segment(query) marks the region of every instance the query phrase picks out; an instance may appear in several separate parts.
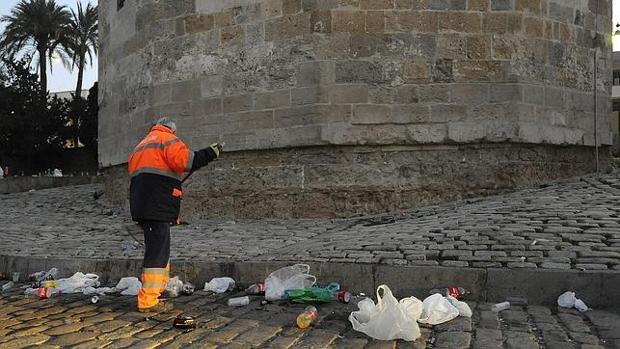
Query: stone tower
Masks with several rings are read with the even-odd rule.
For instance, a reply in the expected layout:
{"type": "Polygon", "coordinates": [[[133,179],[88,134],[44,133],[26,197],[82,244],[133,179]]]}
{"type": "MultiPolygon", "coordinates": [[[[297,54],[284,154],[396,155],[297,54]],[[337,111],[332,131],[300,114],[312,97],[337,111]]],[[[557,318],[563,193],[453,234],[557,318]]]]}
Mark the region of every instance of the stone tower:
{"type": "Polygon", "coordinates": [[[160,115],[176,118],[180,137],[195,149],[214,142],[226,142],[226,156],[191,178],[185,190],[184,215],[196,217],[337,217],[396,210],[536,184],[544,180],[593,172],[595,135],[600,145],[610,145],[611,8],[608,0],[99,0],[101,35],[99,160],[107,175],[107,189],[120,203],[126,199],[128,181],[125,164],[130,151],[160,115]],[[595,133],[594,54],[598,57],[597,107],[598,129],[595,133]]]}

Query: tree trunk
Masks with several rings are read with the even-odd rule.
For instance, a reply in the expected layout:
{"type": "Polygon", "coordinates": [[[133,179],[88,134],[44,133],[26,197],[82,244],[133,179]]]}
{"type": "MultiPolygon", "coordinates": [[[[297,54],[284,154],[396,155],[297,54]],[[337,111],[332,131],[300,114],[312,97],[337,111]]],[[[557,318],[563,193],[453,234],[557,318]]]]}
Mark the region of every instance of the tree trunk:
{"type": "Polygon", "coordinates": [[[47,85],[47,77],[46,73],[47,69],[47,63],[46,50],[44,49],[39,48],[38,51],[39,56],[40,72],[41,97],[41,98],[45,104],[46,103],[47,85]]]}
{"type": "Polygon", "coordinates": [[[85,55],[80,55],[78,65],[78,75],[76,88],[75,93],[75,98],[81,98],[81,93],[82,89],[83,79],[85,55]]]}
{"type": "Polygon", "coordinates": [[[78,115],[83,115],[84,111],[85,103],[84,103],[81,95],[83,80],[83,76],[85,61],[85,54],[81,54],[78,60],[78,76],[73,105],[77,108],[80,108],[80,112],[78,114],[75,110],[72,114],[74,126],[75,136],[73,140],[74,147],[77,148],[79,144],[80,121],[78,115]]]}

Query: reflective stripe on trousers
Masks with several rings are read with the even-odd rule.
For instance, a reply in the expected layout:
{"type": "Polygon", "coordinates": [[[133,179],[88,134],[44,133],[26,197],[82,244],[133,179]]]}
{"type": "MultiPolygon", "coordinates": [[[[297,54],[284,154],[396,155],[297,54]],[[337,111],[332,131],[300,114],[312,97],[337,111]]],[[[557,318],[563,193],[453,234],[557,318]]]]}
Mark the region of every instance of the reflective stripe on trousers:
{"type": "Polygon", "coordinates": [[[170,227],[168,223],[151,221],[141,222],[144,231],[145,245],[145,253],[143,267],[143,272],[141,277],[143,285],[138,294],[138,308],[149,308],[159,303],[158,298],[164,290],[169,279],[170,263],[169,265],[170,249],[170,227]]]}
{"type": "Polygon", "coordinates": [[[138,308],[149,308],[156,305],[158,302],[158,297],[164,292],[169,279],[170,265],[169,262],[165,268],[144,268],[141,276],[142,286],[138,294],[138,308]]]}

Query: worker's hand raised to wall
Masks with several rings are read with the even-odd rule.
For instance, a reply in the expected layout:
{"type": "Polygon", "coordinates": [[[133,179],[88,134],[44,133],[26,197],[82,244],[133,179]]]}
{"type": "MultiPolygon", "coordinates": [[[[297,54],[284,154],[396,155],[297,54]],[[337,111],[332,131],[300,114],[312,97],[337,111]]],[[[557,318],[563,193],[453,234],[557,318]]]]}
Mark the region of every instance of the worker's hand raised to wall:
{"type": "Polygon", "coordinates": [[[198,169],[207,165],[208,163],[217,159],[222,151],[225,143],[215,143],[211,145],[198,151],[194,152],[193,162],[191,167],[191,171],[194,171],[198,169]]]}
{"type": "Polygon", "coordinates": [[[219,157],[221,152],[222,152],[224,145],[224,143],[215,143],[210,146],[210,148],[213,150],[217,157],[219,157]]]}

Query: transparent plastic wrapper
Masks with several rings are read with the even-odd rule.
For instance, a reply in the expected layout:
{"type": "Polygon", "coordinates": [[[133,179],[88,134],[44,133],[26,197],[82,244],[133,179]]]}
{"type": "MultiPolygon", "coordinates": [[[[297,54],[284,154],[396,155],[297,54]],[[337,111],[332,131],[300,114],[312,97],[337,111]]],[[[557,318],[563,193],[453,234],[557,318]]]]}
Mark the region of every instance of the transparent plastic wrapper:
{"type": "Polygon", "coordinates": [[[380,340],[393,340],[402,339],[406,341],[413,341],[421,336],[419,326],[417,322],[422,312],[423,303],[415,297],[404,298],[399,301],[394,297],[389,287],[385,285],[382,285],[377,288],[377,305],[371,299],[367,298],[358,303],[359,310],[351,313],[349,318],[354,330],[364,333],[372,338],[380,340]]]}
{"type": "Polygon", "coordinates": [[[91,287],[86,287],[88,288],[83,289],[82,293],[85,295],[95,295],[93,294],[102,295],[116,291],[112,288],[108,287],[101,287],[97,288],[91,287]]]}
{"type": "Polygon", "coordinates": [[[426,298],[423,302],[423,312],[418,322],[433,325],[437,325],[451,320],[459,316],[459,310],[447,299],[440,294],[436,293],[426,298]]]}
{"type": "Polygon", "coordinates": [[[293,289],[285,291],[285,298],[293,302],[300,303],[306,303],[310,304],[317,303],[328,303],[337,298],[340,290],[340,285],[336,282],[331,282],[325,287],[319,287],[315,284],[313,287],[302,289],[293,289]]]}
{"type": "Polygon", "coordinates": [[[460,316],[468,317],[471,318],[473,313],[469,305],[465,302],[459,300],[451,296],[447,296],[449,297],[445,297],[458,311],[460,316]]]}
{"type": "Polygon", "coordinates": [[[28,277],[29,281],[40,282],[50,279],[55,279],[57,274],[58,274],[58,269],[56,268],[51,268],[48,272],[43,271],[37,272],[29,275],[28,277]]]}
{"type": "Polygon", "coordinates": [[[183,283],[177,276],[173,277],[168,282],[165,289],[166,293],[167,296],[173,298],[180,296],[179,295],[182,291],[183,287],[183,283]]]}
{"type": "Polygon", "coordinates": [[[98,275],[90,273],[86,274],[77,271],[74,275],[69,278],[62,279],[56,280],[56,285],[54,293],[58,292],[63,293],[83,293],[86,289],[99,287],[100,284],[98,275]]]}
{"type": "Polygon", "coordinates": [[[14,285],[15,284],[11,281],[8,282],[3,285],[2,286],[2,291],[7,291],[13,287],[14,285]]]}
{"type": "Polygon", "coordinates": [[[265,280],[265,298],[270,301],[280,300],[285,298],[285,293],[287,290],[298,289],[303,289],[311,287],[316,283],[316,277],[308,273],[310,269],[309,265],[303,264],[296,264],[296,265],[285,267],[272,272],[265,280]]]}
{"type": "Polygon", "coordinates": [[[235,287],[235,280],[229,277],[222,277],[218,278],[214,278],[210,281],[206,283],[205,282],[204,291],[210,291],[218,294],[227,292],[228,291],[232,291],[235,287]]]}
{"type": "Polygon", "coordinates": [[[121,295],[125,295],[136,296],[142,286],[141,282],[135,277],[123,277],[118,283],[115,288],[118,292],[119,290],[121,295]]]}

